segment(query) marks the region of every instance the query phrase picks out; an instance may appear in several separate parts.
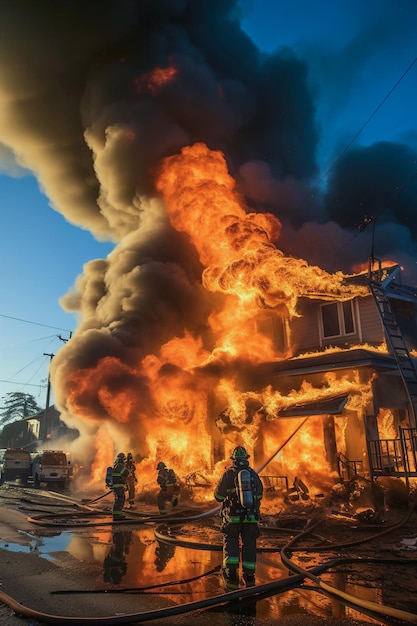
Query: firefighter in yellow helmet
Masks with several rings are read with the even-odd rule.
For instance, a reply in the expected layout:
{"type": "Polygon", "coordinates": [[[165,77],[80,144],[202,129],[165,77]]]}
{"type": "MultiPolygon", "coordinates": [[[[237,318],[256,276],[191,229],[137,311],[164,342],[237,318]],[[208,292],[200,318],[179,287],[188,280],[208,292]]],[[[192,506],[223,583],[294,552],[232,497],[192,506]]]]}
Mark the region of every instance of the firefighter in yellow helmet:
{"type": "Polygon", "coordinates": [[[221,514],[223,538],[223,566],[222,570],[228,590],[237,589],[239,585],[238,569],[241,561],[243,578],[247,586],[253,586],[255,582],[256,554],[256,543],[260,533],[258,525],[260,504],[263,494],[263,485],[256,471],[249,466],[249,456],[245,448],[237,445],[230,458],[233,462],[232,466],[225,471],[216,488],[214,494],[216,500],[222,503],[221,514]],[[241,560],[240,558],[240,543],[241,544],[241,560]]]}

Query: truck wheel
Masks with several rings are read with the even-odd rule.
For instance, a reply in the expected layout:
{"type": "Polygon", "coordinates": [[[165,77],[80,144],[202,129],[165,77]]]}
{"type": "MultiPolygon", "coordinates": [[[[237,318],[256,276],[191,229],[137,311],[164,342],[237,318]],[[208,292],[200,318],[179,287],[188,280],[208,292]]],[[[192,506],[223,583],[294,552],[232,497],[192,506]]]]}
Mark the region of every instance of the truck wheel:
{"type": "Polygon", "coordinates": [[[40,480],[38,475],[36,474],[35,473],[34,480],[34,486],[35,488],[39,488],[40,486],[40,480]]]}
{"type": "Polygon", "coordinates": [[[4,484],[4,478],[3,474],[0,473],[0,486],[4,484]]]}

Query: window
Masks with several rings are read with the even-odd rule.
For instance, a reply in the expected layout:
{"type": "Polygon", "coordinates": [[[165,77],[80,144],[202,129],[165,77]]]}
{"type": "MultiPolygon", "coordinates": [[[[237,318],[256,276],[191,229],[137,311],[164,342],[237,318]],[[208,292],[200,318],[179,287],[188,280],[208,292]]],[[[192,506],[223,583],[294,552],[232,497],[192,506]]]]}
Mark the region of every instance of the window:
{"type": "Polygon", "coordinates": [[[349,301],[337,302],[321,305],[321,318],[324,337],[338,337],[353,334],[355,329],[352,300],[349,301]]]}

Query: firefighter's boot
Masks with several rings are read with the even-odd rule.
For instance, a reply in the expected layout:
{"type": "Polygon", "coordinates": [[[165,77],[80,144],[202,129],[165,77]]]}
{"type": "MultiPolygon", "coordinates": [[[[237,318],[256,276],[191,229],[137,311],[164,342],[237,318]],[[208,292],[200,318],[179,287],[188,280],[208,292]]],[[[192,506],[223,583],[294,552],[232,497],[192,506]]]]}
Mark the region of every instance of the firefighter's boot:
{"type": "Polygon", "coordinates": [[[224,578],[225,587],[226,591],[238,590],[239,586],[239,581],[238,572],[236,568],[227,567],[222,569],[223,578],[224,578]]]}

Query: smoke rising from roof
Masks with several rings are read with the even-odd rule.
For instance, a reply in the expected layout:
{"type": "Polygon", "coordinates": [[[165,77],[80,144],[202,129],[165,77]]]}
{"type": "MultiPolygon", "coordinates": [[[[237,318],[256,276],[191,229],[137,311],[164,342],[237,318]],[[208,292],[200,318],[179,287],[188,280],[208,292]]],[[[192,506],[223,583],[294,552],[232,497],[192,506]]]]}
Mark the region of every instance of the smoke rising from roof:
{"type": "MultiPolygon", "coordinates": [[[[415,167],[416,153],[405,146],[381,143],[348,151],[332,171],[324,195],[314,187],[320,136],[307,62],[287,48],[268,55],[260,51],[240,26],[243,4],[237,0],[127,0],[109,1],[3,0],[0,7],[0,136],[6,152],[12,149],[20,166],[33,171],[54,208],[70,222],[116,244],[108,259],[88,262],[72,291],[62,298],[63,307],[78,314],[81,322],[74,336],[54,360],[52,367],[55,397],[64,414],[67,406],[65,381],[73,370],[92,367],[100,358],[115,357],[127,366],[129,379],[141,357],[155,353],[173,337],[187,331],[208,339],[211,331],[207,320],[219,296],[202,289],[200,262],[186,235],[173,230],[155,188],[155,175],[161,160],[198,141],[225,154],[231,173],[251,210],[273,212],[284,223],[279,248],[326,269],[349,271],[357,261],[367,261],[369,241],[357,238],[349,246],[353,229],[367,215],[381,214],[381,234],[387,229],[392,233],[380,241],[380,253],[400,261],[415,258],[417,233],[412,218],[415,207],[415,182],[397,201],[385,207],[386,199],[400,186],[415,167]]],[[[139,379],[136,384],[143,399],[148,398],[146,384],[139,379]]],[[[104,410],[97,404],[96,415],[104,410]]]]}

